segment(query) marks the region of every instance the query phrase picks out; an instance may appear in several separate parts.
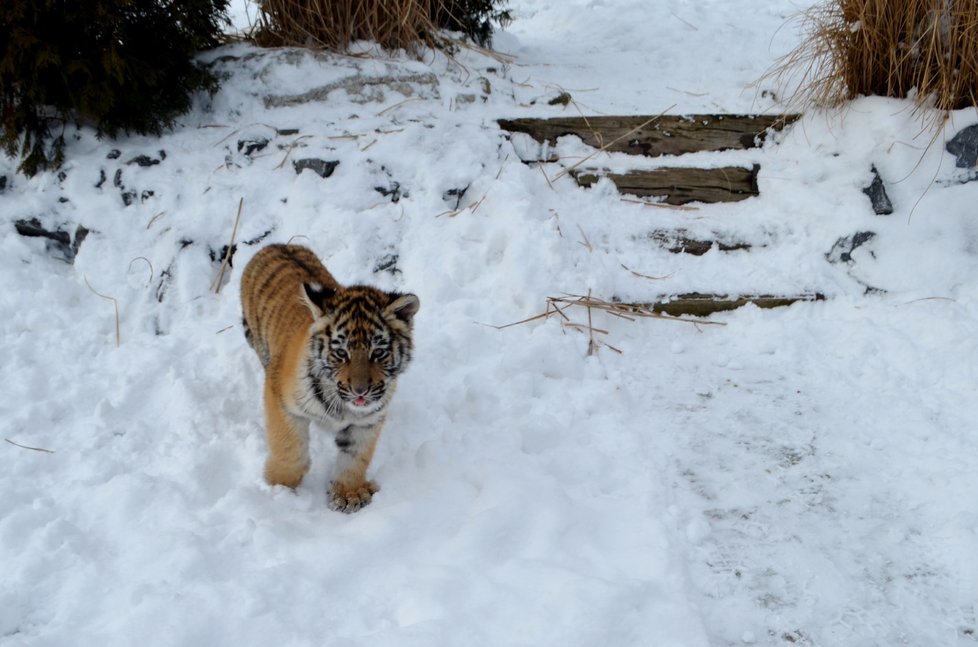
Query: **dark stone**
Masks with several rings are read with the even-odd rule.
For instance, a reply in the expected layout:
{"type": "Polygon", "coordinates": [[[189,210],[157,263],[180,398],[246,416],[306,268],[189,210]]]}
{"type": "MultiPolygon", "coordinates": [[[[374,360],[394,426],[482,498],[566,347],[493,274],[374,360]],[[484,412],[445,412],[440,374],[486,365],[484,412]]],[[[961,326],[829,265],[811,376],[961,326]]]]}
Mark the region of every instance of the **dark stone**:
{"type": "Polygon", "coordinates": [[[310,169],[324,179],[330,177],[339,163],[339,161],[329,161],[313,158],[293,160],[293,166],[297,175],[306,169],[310,169]]]}
{"type": "MultiPolygon", "coordinates": [[[[129,165],[135,164],[141,167],[148,167],[160,164],[162,160],[152,158],[146,155],[139,155],[125,162],[129,165]]],[[[165,157],[165,152],[163,156],[165,157]]]]}
{"type": "Polygon", "coordinates": [[[164,300],[173,278],[173,263],[161,272],[156,292],[157,302],[162,303],[164,300]]]}
{"type": "Polygon", "coordinates": [[[266,148],[269,142],[269,139],[261,137],[262,138],[243,139],[237,141],[237,150],[247,156],[250,156],[254,153],[259,152],[266,148]]]}
{"type": "Polygon", "coordinates": [[[388,254],[379,259],[373,270],[374,274],[385,271],[395,275],[401,272],[396,265],[399,259],[398,254],[388,254]]]}
{"type": "Polygon", "coordinates": [[[872,240],[876,237],[876,232],[864,231],[855,233],[851,236],[841,238],[834,244],[832,248],[825,256],[830,263],[853,263],[852,253],[857,249],[872,240]]]}
{"type": "Polygon", "coordinates": [[[107,155],[107,159],[114,160],[114,159],[118,159],[121,155],[121,151],[117,149],[112,149],[107,155]]]}
{"type": "Polygon", "coordinates": [[[871,183],[868,187],[863,188],[863,193],[870,198],[873,210],[878,215],[890,215],[894,211],[892,203],[887,194],[881,177],[874,164],[871,168],[873,179],[871,183]]]}
{"type": "Polygon", "coordinates": [[[281,136],[289,136],[297,134],[301,131],[298,130],[300,129],[293,128],[289,129],[276,129],[277,134],[281,136]]]}
{"type": "Polygon", "coordinates": [[[237,244],[229,246],[225,244],[219,252],[210,247],[208,251],[211,261],[219,265],[223,263],[226,256],[228,260],[228,266],[233,268],[233,257],[237,249],[237,244]]]}
{"type": "Polygon", "coordinates": [[[946,145],[946,150],[951,154],[956,156],[956,166],[959,168],[974,168],[978,162],[978,125],[972,125],[958,132],[946,145]]]}
{"type": "Polygon", "coordinates": [[[122,169],[118,169],[114,175],[113,181],[113,185],[118,188],[123,188],[122,179],[122,169]]]}
{"type": "Polygon", "coordinates": [[[407,193],[402,193],[400,190],[400,184],[397,182],[392,182],[390,187],[386,188],[381,186],[374,187],[374,190],[386,197],[390,197],[393,203],[398,203],[401,197],[409,197],[407,193]]]}
{"type": "Polygon", "coordinates": [[[144,202],[155,194],[155,192],[151,190],[143,190],[141,194],[140,193],[140,198],[141,202],[144,202]]]}
{"type": "Polygon", "coordinates": [[[16,220],[15,225],[16,232],[22,236],[42,238],[46,240],[46,249],[58,259],[70,264],[74,261],[80,246],[89,233],[88,229],[82,225],[77,226],[73,237],[65,230],[60,228],[52,230],[48,229],[36,218],[16,220]]]}
{"type": "Polygon", "coordinates": [[[467,187],[449,189],[443,193],[442,198],[445,202],[453,203],[453,209],[458,210],[462,197],[468,189],[468,185],[467,187]]]}
{"type": "Polygon", "coordinates": [[[104,169],[100,169],[100,176],[99,180],[95,186],[95,188],[101,189],[104,183],[108,180],[104,169]]]}
{"type": "Polygon", "coordinates": [[[243,245],[244,244],[251,246],[256,244],[262,241],[272,234],[273,230],[274,229],[270,229],[256,237],[249,240],[243,241],[243,245]]]}
{"type": "Polygon", "coordinates": [[[137,193],[134,191],[124,191],[121,195],[124,205],[127,207],[133,204],[137,197],[137,193]]]}
{"type": "Polygon", "coordinates": [[[57,174],[57,177],[59,181],[59,182],[63,182],[67,177],[67,172],[63,170],[57,174]]]}

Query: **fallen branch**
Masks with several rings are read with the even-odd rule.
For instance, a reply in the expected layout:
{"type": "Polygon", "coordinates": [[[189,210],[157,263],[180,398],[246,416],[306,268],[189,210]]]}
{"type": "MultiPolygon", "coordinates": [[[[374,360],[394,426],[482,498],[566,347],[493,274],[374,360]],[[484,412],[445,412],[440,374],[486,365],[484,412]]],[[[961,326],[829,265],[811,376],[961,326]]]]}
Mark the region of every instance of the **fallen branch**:
{"type": "Polygon", "coordinates": [[[500,330],[549,318],[557,314],[562,320],[560,326],[588,334],[588,355],[594,354],[601,345],[619,354],[623,352],[595,335],[608,335],[610,331],[594,327],[593,310],[602,311],[612,316],[632,322],[639,318],[652,318],[689,323],[699,326],[704,325],[725,326],[727,323],[672,316],[655,311],[651,305],[611,302],[593,297],[590,292],[586,295],[568,295],[557,297],[548,297],[546,311],[516,322],[502,325],[490,325],[495,329],[500,330]],[[565,311],[573,307],[584,307],[587,312],[587,324],[572,321],[565,311]]]}

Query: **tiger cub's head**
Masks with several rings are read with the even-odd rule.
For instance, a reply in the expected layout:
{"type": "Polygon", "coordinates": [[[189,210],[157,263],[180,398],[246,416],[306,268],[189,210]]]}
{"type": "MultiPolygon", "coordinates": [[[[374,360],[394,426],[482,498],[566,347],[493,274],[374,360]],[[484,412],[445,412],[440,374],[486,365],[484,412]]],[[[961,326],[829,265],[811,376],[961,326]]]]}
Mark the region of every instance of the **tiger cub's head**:
{"type": "Polygon", "coordinates": [[[302,295],[314,318],[310,341],[310,348],[318,382],[348,410],[357,414],[372,413],[385,405],[392,381],[407,367],[412,355],[412,323],[421,303],[415,294],[388,293],[370,286],[356,286],[334,290],[316,283],[305,283],[302,295]]]}

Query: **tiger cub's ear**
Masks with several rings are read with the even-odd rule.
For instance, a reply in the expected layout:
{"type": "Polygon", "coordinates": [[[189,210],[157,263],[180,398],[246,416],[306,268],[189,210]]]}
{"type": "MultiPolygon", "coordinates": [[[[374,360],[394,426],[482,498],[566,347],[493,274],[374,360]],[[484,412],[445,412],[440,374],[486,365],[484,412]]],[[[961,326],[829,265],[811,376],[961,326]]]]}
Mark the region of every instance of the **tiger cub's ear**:
{"type": "Polygon", "coordinates": [[[326,311],[326,304],[335,294],[335,290],[325,287],[315,281],[310,283],[303,283],[300,295],[303,301],[310,310],[316,319],[323,317],[326,311]]]}
{"type": "Polygon", "coordinates": [[[392,314],[398,319],[409,325],[411,324],[414,316],[418,311],[420,306],[420,302],[417,296],[413,294],[409,294],[389,293],[390,301],[385,312],[392,314]]]}

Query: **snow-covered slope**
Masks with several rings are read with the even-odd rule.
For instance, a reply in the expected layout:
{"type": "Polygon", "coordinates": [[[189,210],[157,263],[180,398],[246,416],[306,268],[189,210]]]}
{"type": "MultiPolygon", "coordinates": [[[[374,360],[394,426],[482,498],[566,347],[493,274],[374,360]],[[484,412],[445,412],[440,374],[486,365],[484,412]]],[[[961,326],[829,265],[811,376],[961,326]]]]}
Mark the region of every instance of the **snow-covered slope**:
{"type": "MultiPolygon", "coordinates": [[[[464,49],[454,59],[354,57],[230,46],[204,56],[226,80],[167,136],[99,141],[87,130],[72,134],[65,172],[24,179],[0,158],[0,263],[7,287],[0,295],[0,385],[0,492],[0,644],[5,646],[420,645],[972,645],[978,596],[978,396],[978,226],[972,169],[957,169],[943,141],[978,120],[973,111],[958,112],[940,131],[926,130],[908,102],[862,98],[841,114],[811,115],[752,151],[691,156],[695,164],[760,163],[760,198],[683,212],[622,202],[607,182],[585,191],[558,172],[593,151],[561,139],[558,164],[526,165],[495,119],[518,116],[781,111],[767,87],[751,85],[798,37],[783,21],[797,9],[791,2],[686,1],[512,1],[516,21],[495,42],[511,58],[464,49]],[[242,337],[237,290],[241,268],[263,243],[292,240],[312,246],[339,280],[408,289],[420,295],[416,359],[402,380],[371,470],[383,489],[364,511],[346,516],[326,508],[326,467],[335,449],[329,437],[314,438],[312,471],[296,492],[264,485],[260,366],[242,337]],[[607,346],[588,356],[588,337],[554,317],[496,330],[544,311],[547,297],[569,293],[642,302],[692,290],[738,293],[823,293],[828,299],[777,310],[744,309],[711,318],[717,325],[593,316],[607,346]],[[650,240],[651,232],[681,230],[694,236],[735,238],[754,244],[752,251],[675,255],[650,240]],[[14,222],[33,219],[50,230],[90,229],[70,265],[59,245],[15,233],[14,222]],[[876,217],[865,194],[874,164],[887,185],[896,213],[876,217]],[[837,240],[872,231],[847,262],[826,259],[837,240]],[[326,179],[294,161],[339,162],[326,179]],[[222,273],[220,258],[234,235],[233,266],[222,273]],[[563,90],[575,99],[569,106],[547,104],[563,90]]],[[[593,161],[610,169],[643,162],[599,154],[593,161]]],[[[586,324],[588,312],[570,310],[571,323],[586,324]]]]}

